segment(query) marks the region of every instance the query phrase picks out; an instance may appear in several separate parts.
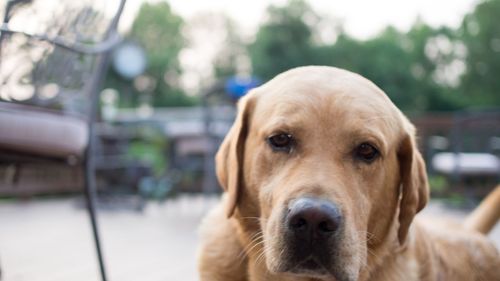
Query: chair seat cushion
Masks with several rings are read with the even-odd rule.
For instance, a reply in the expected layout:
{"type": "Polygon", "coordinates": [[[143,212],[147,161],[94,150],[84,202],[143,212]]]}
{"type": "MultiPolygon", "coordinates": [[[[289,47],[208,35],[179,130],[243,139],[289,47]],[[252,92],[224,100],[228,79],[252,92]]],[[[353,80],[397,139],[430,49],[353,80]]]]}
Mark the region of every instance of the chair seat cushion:
{"type": "Polygon", "coordinates": [[[81,156],[83,153],[88,141],[88,130],[87,123],[83,120],[76,117],[64,115],[57,112],[37,110],[30,110],[34,107],[14,105],[4,103],[0,103],[0,149],[5,149],[31,154],[53,157],[81,156]]]}

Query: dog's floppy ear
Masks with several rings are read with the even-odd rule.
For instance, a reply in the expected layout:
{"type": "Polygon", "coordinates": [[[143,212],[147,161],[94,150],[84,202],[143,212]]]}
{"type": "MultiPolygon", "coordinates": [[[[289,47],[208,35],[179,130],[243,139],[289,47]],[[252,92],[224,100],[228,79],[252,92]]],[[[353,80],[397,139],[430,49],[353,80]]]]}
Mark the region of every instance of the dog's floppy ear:
{"type": "Polygon", "coordinates": [[[405,119],[405,132],[398,152],[398,156],[400,165],[401,184],[400,195],[399,221],[398,238],[401,245],[403,245],[406,239],[410,225],[414,217],[419,211],[425,207],[429,198],[429,191],[425,163],[416,145],[415,136],[415,128],[405,119]]]}
{"type": "Polygon", "coordinates": [[[238,102],[238,113],[233,125],[223,141],[216,155],[216,172],[219,183],[225,191],[227,193],[228,199],[226,207],[226,213],[228,217],[231,217],[234,212],[238,199],[239,191],[242,187],[243,169],[243,161],[245,142],[248,133],[249,119],[253,106],[253,103],[249,96],[245,96],[238,102]]]}

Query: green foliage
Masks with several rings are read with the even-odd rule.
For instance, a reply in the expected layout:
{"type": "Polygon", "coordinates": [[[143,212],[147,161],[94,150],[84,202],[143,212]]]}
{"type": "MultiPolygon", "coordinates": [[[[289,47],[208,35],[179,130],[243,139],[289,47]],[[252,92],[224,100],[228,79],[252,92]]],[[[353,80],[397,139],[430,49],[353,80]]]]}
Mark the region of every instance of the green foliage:
{"type": "Polygon", "coordinates": [[[153,105],[160,107],[167,107],[172,106],[179,107],[192,106],[200,103],[199,97],[188,96],[181,90],[177,88],[171,88],[164,84],[157,89],[157,93],[165,93],[163,94],[158,94],[153,96],[153,105]]]}
{"type": "Polygon", "coordinates": [[[313,41],[313,35],[317,33],[315,22],[320,21],[320,17],[302,0],[291,0],[283,7],[271,6],[268,10],[268,20],[262,25],[257,33],[255,41],[247,46],[255,74],[266,80],[289,68],[311,64],[336,66],[359,73],[373,81],[389,95],[396,105],[406,111],[450,111],[473,105],[500,105],[500,80],[494,75],[500,73],[500,27],[496,15],[500,14],[500,0],[485,1],[478,5],[475,11],[466,17],[462,29],[463,36],[458,31],[447,28],[432,28],[418,19],[409,32],[401,32],[391,27],[387,28],[377,36],[367,40],[355,40],[343,32],[339,33],[335,44],[323,44],[313,41]],[[465,62],[467,70],[461,81],[458,74],[450,73],[450,69],[455,70],[465,62]],[[463,54],[466,47],[468,55],[463,54]]]}
{"type": "Polygon", "coordinates": [[[448,190],[449,184],[446,177],[445,177],[441,175],[429,175],[428,179],[429,183],[429,186],[431,190],[431,193],[436,194],[442,194],[448,190]]]}
{"type": "Polygon", "coordinates": [[[479,3],[473,12],[465,16],[460,31],[462,36],[462,40],[466,47],[467,51],[466,63],[467,69],[462,80],[462,89],[465,95],[470,99],[472,103],[479,105],[500,106],[500,79],[497,78],[500,73],[500,24],[499,20],[500,10],[500,0],[486,0],[479,3]]]}
{"type": "Polygon", "coordinates": [[[135,88],[132,81],[125,80],[113,71],[109,71],[106,81],[106,87],[117,89],[120,94],[120,107],[137,107],[146,96],[150,95],[149,100],[154,107],[181,106],[191,106],[197,104],[198,100],[188,96],[179,88],[178,83],[181,73],[181,69],[179,65],[179,52],[185,47],[186,43],[181,31],[184,23],[182,18],[174,13],[167,2],[160,2],[156,3],[143,3],[132,25],[130,32],[127,36],[127,40],[138,43],[145,50],[147,58],[147,67],[144,74],[152,83],[151,88],[142,92],[135,88]]]}
{"type": "Polygon", "coordinates": [[[450,207],[458,208],[462,208],[466,205],[468,201],[466,197],[462,194],[458,193],[453,193],[444,198],[441,200],[450,207]]]}
{"type": "Polygon", "coordinates": [[[368,78],[384,90],[395,103],[401,108],[405,110],[410,110],[416,107],[421,108],[426,106],[426,97],[423,93],[422,86],[427,86],[431,88],[429,85],[423,85],[416,79],[410,70],[413,66],[412,53],[406,49],[399,42],[406,40],[405,36],[392,28],[388,28],[377,37],[373,39],[365,41],[358,41],[351,38],[344,34],[342,34],[334,45],[319,47],[318,57],[318,64],[325,64],[345,68],[358,73],[368,78]]]}
{"type": "Polygon", "coordinates": [[[310,25],[306,23],[304,19],[308,17],[313,18],[316,16],[309,6],[302,0],[291,0],[286,7],[278,7],[272,6],[268,8],[268,15],[269,19],[257,32],[255,41],[248,47],[254,73],[266,80],[285,70],[312,62],[314,51],[312,43],[312,29],[310,25]]]}
{"type": "Polygon", "coordinates": [[[130,33],[128,37],[140,43],[147,53],[148,62],[147,73],[161,79],[168,70],[179,71],[178,55],[180,51],[185,45],[185,41],[181,33],[181,29],[183,25],[183,21],[181,17],[173,13],[167,2],[159,2],[154,4],[148,3],[142,4],[138,14],[133,23],[130,33]]]}
{"type": "MultiPolygon", "coordinates": [[[[215,59],[213,68],[216,78],[226,77],[237,72],[237,63],[242,56],[249,55],[254,74],[267,81],[279,73],[294,67],[311,64],[336,66],[357,72],[372,80],[389,95],[396,105],[406,111],[449,111],[471,106],[500,106],[500,79],[496,79],[500,71],[500,26],[497,19],[500,14],[500,0],[483,0],[464,19],[461,27],[457,30],[446,28],[433,28],[418,19],[408,32],[402,32],[392,27],[388,27],[376,36],[367,40],[357,40],[342,31],[342,27],[337,27],[338,33],[335,43],[326,44],[316,39],[325,22],[304,0],[289,0],[285,6],[270,6],[267,11],[267,20],[261,25],[252,42],[245,45],[239,36],[236,26],[229,18],[225,19],[225,44],[215,59]]],[[[128,38],[137,42],[146,49],[148,58],[147,76],[152,78],[156,83],[151,100],[154,106],[181,106],[197,104],[198,100],[184,95],[177,82],[181,73],[178,57],[180,52],[187,44],[182,35],[183,19],[173,13],[166,1],[153,4],[144,2],[135,20],[128,38]]],[[[119,90],[122,96],[121,106],[134,106],[140,102],[140,95],[129,81],[124,81],[114,73],[109,73],[107,85],[119,90]]]]}
{"type": "Polygon", "coordinates": [[[163,134],[162,135],[159,131],[147,126],[139,128],[139,134],[142,136],[133,141],[128,148],[127,154],[130,158],[142,161],[150,164],[153,168],[153,170],[156,176],[162,175],[167,168],[166,155],[166,149],[168,144],[163,134]]]}

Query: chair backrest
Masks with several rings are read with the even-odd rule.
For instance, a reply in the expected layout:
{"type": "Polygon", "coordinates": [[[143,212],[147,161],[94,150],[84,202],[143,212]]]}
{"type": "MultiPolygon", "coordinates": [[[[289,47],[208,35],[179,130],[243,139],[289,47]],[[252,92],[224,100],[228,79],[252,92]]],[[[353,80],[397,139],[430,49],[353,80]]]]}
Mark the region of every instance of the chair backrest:
{"type": "Polygon", "coordinates": [[[0,137],[0,149],[12,150],[17,153],[23,153],[66,158],[72,156],[82,157],[92,136],[91,124],[96,117],[100,86],[107,67],[107,60],[111,51],[121,40],[116,28],[126,0],[106,1],[61,1],[9,0],[5,6],[3,23],[0,27],[0,118],[0,129],[3,133],[0,137]]]}
{"type": "Polygon", "coordinates": [[[103,72],[96,68],[106,66],[98,63],[99,56],[107,54],[120,40],[116,30],[118,20],[123,8],[124,1],[57,1],[9,0],[4,10],[4,22],[0,31],[0,101],[26,104],[59,110],[67,114],[88,117],[91,110],[93,94],[97,88],[95,84],[101,81],[94,76],[103,72]]]}

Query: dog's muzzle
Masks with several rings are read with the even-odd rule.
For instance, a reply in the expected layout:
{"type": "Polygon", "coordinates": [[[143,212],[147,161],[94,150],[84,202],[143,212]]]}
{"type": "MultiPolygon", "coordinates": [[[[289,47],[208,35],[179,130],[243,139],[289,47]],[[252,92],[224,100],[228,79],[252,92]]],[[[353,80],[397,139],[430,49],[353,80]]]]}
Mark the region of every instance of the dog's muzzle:
{"type": "Polygon", "coordinates": [[[328,200],[308,197],[304,197],[293,200],[289,203],[287,212],[284,221],[286,246],[289,250],[289,262],[290,266],[289,271],[293,273],[304,273],[327,274],[331,271],[333,253],[338,243],[340,230],[342,227],[342,217],[339,208],[333,203],[328,200]]]}

